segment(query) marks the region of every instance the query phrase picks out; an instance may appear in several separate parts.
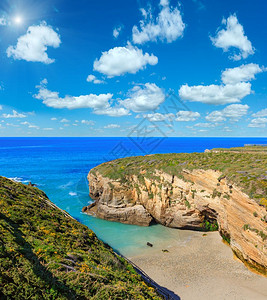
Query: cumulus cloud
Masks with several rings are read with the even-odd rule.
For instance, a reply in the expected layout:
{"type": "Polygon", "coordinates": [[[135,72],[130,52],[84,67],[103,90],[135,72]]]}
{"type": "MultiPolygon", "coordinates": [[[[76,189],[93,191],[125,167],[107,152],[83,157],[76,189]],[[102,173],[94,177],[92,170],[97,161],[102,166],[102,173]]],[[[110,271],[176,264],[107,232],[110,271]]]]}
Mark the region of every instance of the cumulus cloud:
{"type": "Polygon", "coordinates": [[[0,110],[4,109],[3,108],[2,104],[1,106],[0,104],[0,110]]]}
{"type": "Polygon", "coordinates": [[[190,121],[194,121],[200,117],[200,114],[198,112],[186,111],[180,111],[176,113],[176,119],[174,120],[179,121],[186,122],[190,121]]]}
{"type": "Polygon", "coordinates": [[[218,28],[217,33],[215,37],[211,37],[212,42],[215,47],[222,48],[226,52],[231,48],[235,48],[239,50],[238,53],[235,53],[228,58],[235,60],[240,60],[241,58],[245,59],[250,55],[254,54],[254,49],[251,43],[245,35],[243,27],[239,22],[236,15],[230,15],[227,19],[223,19],[222,24],[227,28],[223,29],[218,28]]]}
{"type": "Polygon", "coordinates": [[[95,122],[91,120],[81,120],[81,123],[84,124],[92,126],[96,125],[95,124],[95,122]]]}
{"type": "Polygon", "coordinates": [[[114,38],[118,38],[119,35],[122,29],[122,26],[119,26],[113,29],[113,36],[114,38]]]}
{"type": "Polygon", "coordinates": [[[125,47],[116,47],[109,50],[110,51],[103,52],[99,60],[97,58],[94,63],[94,70],[95,70],[110,77],[118,76],[122,75],[126,73],[130,73],[134,74],[141,70],[145,68],[147,64],[154,65],[158,64],[158,58],[152,54],[151,55],[147,53],[143,54],[142,50],[129,44],[125,47]]]}
{"type": "Polygon", "coordinates": [[[14,111],[13,109],[12,114],[3,114],[2,117],[5,118],[23,118],[28,117],[24,114],[22,113],[18,113],[15,109],[14,111]]]}
{"type": "Polygon", "coordinates": [[[255,118],[257,119],[252,119],[251,123],[247,126],[249,127],[256,128],[264,128],[266,127],[267,119],[267,118],[255,118]]]}
{"type": "Polygon", "coordinates": [[[243,98],[251,93],[251,85],[248,81],[255,79],[255,75],[264,71],[267,69],[251,62],[250,64],[242,65],[238,67],[234,68],[229,68],[223,71],[221,76],[222,84],[218,85],[214,85],[214,84],[206,86],[205,85],[189,86],[186,84],[181,86],[179,90],[179,94],[181,99],[196,102],[200,102],[208,104],[217,104],[219,105],[240,102],[242,98],[243,98]]]}
{"type": "Polygon", "coordinates": [[[67,119],[63,118],[60,122],[62,123],[66,123],[71,122],[67,119]]]}
{"type": "Polygon", "coordinates": [[[113,94],[109,94],[111,93],[97,95],[93,94],[77,96],[68,96],[62,97],[64,98],[59,97],[59,92],[51,91],[47,89],[47,83],[48,83],[46,79],[41,81],[40,85],[36,86],[38,89],[38,93],[34,95],[34,98],[41,100],[46,106],[55,108],[60,109],[64,108],[71,109],[89,108],[93,109],[93,113],[101,115],[116,116],[121,116],[128,115],[129,111],[122,107],[111,107],[113,94]]]}
{"type": "Polygon", "coordinates": [[[246,82],[255,79],[255,75],[262,72],[266,70],[264,67],[260,67],[258,64],[250,63],[251,64],[242,65],[238,67],[234,68],[229,68],[222,72],[222,76],[221,77],[224,84],[235,84],[239,82],[246,82]]]}
{"type": "Polygon", "coordinates": [[[53,117],[49,120],[56,121],[58,119],[54,117],[53,117]]]}
{"type": "Polygon", "coordinates": [[[189,86],[186,84],[182,86],[179,90],[179,94],[180,98],[184,100],[188,100],[194,102],[202,102],[202,103],[219,105],[226,104],[240,102],[240,100],[251,93],[251,84],[246,82],[240,82],[235,84],[219,85],[214,85],[214,84],[206,86],[202,85],[194,86],[189,86]]]}
{"type": "Polygon", "coordinates": [[[267,108],[263,109],[259,111],[256,113],[252,114],[252,117],[259,118],[263,117],[267,117],[267,108]]]}
{"type": "Polygon", "coordinates": [[[72,96],[66,96],[63,98],[59,97],[59,93],[51,91],[46,88],[47,80],[43,80],[37,88],[39,89],[38,93],[34,96],[35,98],[41,100],[46,106],[56,108],[66,108],[70,109],[87,108],[97,109],[104,108],[109,106],[109,101],[113,95],[109,93],[107,94],[103,94],[97,95],[93,94],[77,96],[78,97],[72,96]]]}
{"type": "Polygon", "coordinates": [[[94,110],[94,113],[98,115],[107,115],[113,117],[120,117],[128,115],[130,115],[130,114],[129,110],[122,107],[116,106],[112,107],[109,107],[104,109],[100,109],[94,110]]]}
{"type": "Polygon", "coordinates": [[[90,74],[89,76],[88,74],[87,81],[88,82],[93,82],[95,84],[99,84],[104,83],[104,81],[97,79],[95,75],[90,74]]]}
{"type": "Polygon", "coordinates": [[[39,25],[29,27],[26,34],[21,36],[18,38],[16,46],[9,46],[7,49],[7,56],[19,60],[24,60],[34,62],[41,62],[47,64],[53,63],[55,60],[48,57],[46,50],[48,46],[55,48],[59,47],[61,42],[59,34],[53,30],[51,26],[47,25],[47,22],[43,22],[39,25]]]}
{"type": "Polygon", "coordinates": [[[125,100],[121,101],[121,104],[128,109],[133,111],[136,112],[143,112],[157,109],[160,104],[164,102],[165,98],[165,96],[161,88],[159,88],[156,84],[152,83],[147,83],[141,86],[136,86],[130,91],[129,96],[130,97],[125,100]]]}
{"type": "Polygon", "coordinates": [[[40,129],[40,127],[36,125],[30,123],[26,121],[24,122],[19,123],[26,126],[28,126],[28,128],[29,128],[38,129],[36,130],[40,129]]]}
{"type": "Polygon", "coordinates": [[[236,104],[231,104],[233,105],[229,105],[222,110],[217,110],[210,113],[205,117],[207,121],[218,123],[220,123],[225,121],[228,119],[233,122],[237,121],[242,117],[246,115],[249,108],[249,106],[248,105],[236,104]]]}
{"type": "Polygon", "coordinates": [[[168,120],[168,121],[172,121],[174,118],[176,116],[172,113],[165,114],[157,113],[153,113],[151,114],[143,114],[143,117],[149,119],[149,121],[154,122],[162,122],[168,120]]]}
{"type": "Polygon", "coordinates": [[[106,129],[111,129],[120,128],[120,125],[116,124],[110,124],[106,126],[103,127],[106,129]]]}
{"type": "Polygon", "coordinates": [[[143,16],[143,20],[140,21],[140,29],[136,26],[133,27],[132,32],[132,38],[134,43],[138,44],[142,44],[149,41],[153,41],[154,42],[158,40],[165,41],[168,43],[172,42],[183,36],[183,34],[185,27],[180,11],[177,7],[170,7],[168,0],[160,0],[160,11],[156,19],[152,14],[151,9],[147,11],[142,8],[141,12],[143,16]]]}

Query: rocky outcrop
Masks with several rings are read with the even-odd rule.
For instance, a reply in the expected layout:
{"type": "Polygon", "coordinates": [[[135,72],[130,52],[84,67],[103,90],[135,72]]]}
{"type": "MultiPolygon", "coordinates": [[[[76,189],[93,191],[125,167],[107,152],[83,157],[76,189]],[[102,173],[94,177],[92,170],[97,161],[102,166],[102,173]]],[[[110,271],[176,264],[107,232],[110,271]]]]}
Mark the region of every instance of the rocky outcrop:
{"type": "Polygon", "coordinates": [[[96,176],[91,173],[87,176],[90,181],[90,197],[96,200],[96,202],[90,205],[83,208],[83,212],[95,215],[100,218],[111,221],[115,221],[128,224],[133,224],[143,226],[149,226],[153,218],[144,207],[144,206],[135,201],[136,196],[134,191],[130,189],[121,189],[121,186],[119,182],[112,181],[109,179],[102,176],[98,173],[96,176]]]}
{"type": "Polygon", "coordinates": [[[154,179],[147,178],[144,170],[139,178],[135,175],[126,177],[123,182],[106,178],[96,171],[89,173],[88,178],[90,185],[90,197],[96,200],[96,205],[92,208],[86,208],[86,213],[92,213],[101,218],[126,223],[148,226],[152,220],[165,226],[176,228],[202,230],[205,223],[211,224],[217,222],[220,233],[230,244],[232,249],[241,260],[263,273],[267,274],[267,234],[266,230],[267,224],[266,210],[251,199],[237,186],[228,182],[219,171],[209,170],[184,170],[177,176],[155,170],[154,179]]]}

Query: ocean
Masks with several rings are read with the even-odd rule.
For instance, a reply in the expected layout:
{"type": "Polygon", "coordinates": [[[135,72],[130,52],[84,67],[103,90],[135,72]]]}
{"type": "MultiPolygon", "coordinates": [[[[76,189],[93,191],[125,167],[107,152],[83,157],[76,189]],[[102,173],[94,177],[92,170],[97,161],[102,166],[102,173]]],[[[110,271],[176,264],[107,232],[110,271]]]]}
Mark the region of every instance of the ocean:
{"type": "Polygon", "coordinates": [[[87,177],[88,172],[94,167],[106,161],[120,157],[158,153],[198,152],[217,147],[227,147],[242,146],[246,144],[267,144],[267,138],[149,138],[126,138],[0,138],[0,175],[25,183],[31,182],[35,184],[47,194],[51,201],[61,208],[65,210],[76,219],[94,231],[100,239],[107,243],[115,250],[126,256],[141,254],[147,247],[148,241],[159,248],[169,240],[179,240],[179,230],[167,228],[160,225],[155,225],[148,227],[122,224],[103,220],[81,213],[82,207],[92,202],[89,196],[89,191],[87,177]]]}

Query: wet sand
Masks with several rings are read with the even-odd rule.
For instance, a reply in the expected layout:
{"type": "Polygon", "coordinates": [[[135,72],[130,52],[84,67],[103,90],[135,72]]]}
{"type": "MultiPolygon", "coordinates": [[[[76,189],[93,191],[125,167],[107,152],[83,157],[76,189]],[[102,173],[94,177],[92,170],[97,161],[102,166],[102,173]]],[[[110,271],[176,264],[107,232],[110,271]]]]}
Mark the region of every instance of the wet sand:
{"type": "Polygon", "coordinates": [[[148,247],[141,255],[133,255],[127,257],[131,260],[160,285],[175,293],[178,299],[190,299],[207,300],[211,299],[260,300],[267,300],[267,278],[252,272],[245,267],[242,262],[235,258],[229,246],[223,243],[221,238],[218,232],[211,232],[204,236],[202,232],[184,231],[179,231],[179,239],[174,239],[163,245],[155,245],[151,248],[148,247]],[[170,252],[162,252],[163,248],[170,252]]]}

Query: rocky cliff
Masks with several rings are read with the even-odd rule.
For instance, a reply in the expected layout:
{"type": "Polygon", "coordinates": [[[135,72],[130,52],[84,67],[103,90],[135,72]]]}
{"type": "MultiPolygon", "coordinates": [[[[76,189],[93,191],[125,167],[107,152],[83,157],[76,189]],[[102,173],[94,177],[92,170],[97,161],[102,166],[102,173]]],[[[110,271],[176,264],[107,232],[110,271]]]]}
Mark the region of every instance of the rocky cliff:
{"type": "MultiPolygon", "coordinates": [[[[267,218],[266,207],[248,196],[242,188],[229,179],[219,170],[203,169],[192,167],[184,168],[185,164],[182,161],[182,167],[174,169],[170,172],[164,171],[162,167],[153,168],[153,177],[150,168],[140,167],[138,172],[129,169],[134,168],[129,165],[128,170],[122,178],[114,177],[111,172],[105,174],[103,167],[94,169],[89,173],[88,178],[90,185],[90,196],[97,201],[92,207],[84,207],[83,212],[94,214],[98,217],[113,221],[147,226],[153,221],[169,227],[200,230],[207,229],[218,229],[222,236],[230,245],[237,256],[247,264],[267,275],[267,218]]],[[[116,167],[118,172],[124,166],[120,161],[116,167]]],[[[257,193],[262,193],[261,186],[257,184],[257,193]]],[[[206,155],[219,155],[217,154],[202,154],[206,155]]],[[[148,159],[153,161],[153,156],[148,159]]]]}

